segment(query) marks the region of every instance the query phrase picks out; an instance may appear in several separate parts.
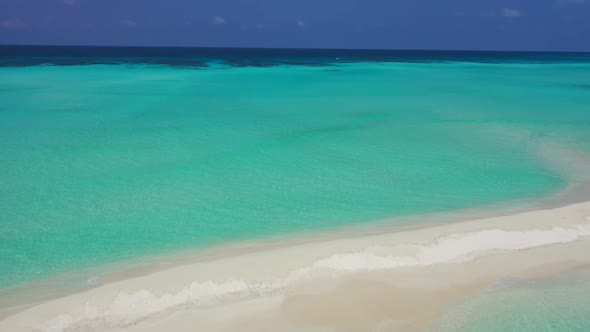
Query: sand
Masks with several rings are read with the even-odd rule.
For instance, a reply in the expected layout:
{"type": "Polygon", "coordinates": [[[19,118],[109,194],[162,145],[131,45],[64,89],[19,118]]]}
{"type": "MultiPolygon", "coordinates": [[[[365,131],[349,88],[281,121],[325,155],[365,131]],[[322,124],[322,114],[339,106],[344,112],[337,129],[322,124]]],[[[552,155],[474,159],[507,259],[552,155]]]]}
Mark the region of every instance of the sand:
{"type": "Polygon", "coordinates": [[[140,276],[134,276],[84,292],[47,301],[14,313],[0,321],[0,331],[308,331],[420,331],[429,327],[449,304],[505,278],[546,276],[590,264],[590,218],[590,201],[552,209],[533,211],[411,230],[282,246],[278,245],[259,250],[191,262],[140,276]]]}

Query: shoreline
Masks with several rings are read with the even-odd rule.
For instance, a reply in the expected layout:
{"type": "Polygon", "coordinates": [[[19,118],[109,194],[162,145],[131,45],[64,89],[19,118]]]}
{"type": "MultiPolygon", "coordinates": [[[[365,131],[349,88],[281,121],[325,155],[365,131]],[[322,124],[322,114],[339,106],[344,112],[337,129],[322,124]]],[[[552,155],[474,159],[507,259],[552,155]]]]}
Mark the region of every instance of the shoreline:
{"type": "Polygon", "coordinates": [[[325,229],[287,234],[278,234],[261,238],[225,243],[209,247],[183,250],[153,255],[67,272],[12,288],[0,290],[0,321],[27,308],[63,297],[89,291],[102,286],[132,278],[137,278],[184,265],[206,262],[239,256],[259,253],[265,251],[337,240],[361,238],[378,235],[420,230],[436,227],[441,227],[488,218],[503,217],[532,211],[559,208],[573,204],[590,201],[590,180],[574,182],[558,192],[537,197],[454,210],[390,218],[325,229]]]}
{"type": "Polygon", "coordinates": [[[136,278],[184,265],[212,261],[296,246],[313,244],[337,240],[362,238],[377,235],[413,231],[495,217],[502,217],[542,209],[557,208],[580,202],[590,201],[590,181],[576,182],[557,192],[536,197],[445,211],[396,217],[364,222],[332,228],[267,236],[250,240],[235,241],[202,248],[188,249],[139,257],[63,273],[0,291],[0,320],[33,306],[63,297],[85,292],[106,285],[132,278],[136,278]]]}
{"type": "MultiPolygon", "coordinates": [[[[247,280],[252,277],[263,284],[274,278],[282,278],[299,269],[306,268],[328,257],[366,250],[375,247],[374,241],[385,242],[381,246],[385,248],[405,246],[401,253],[416,251],[416,246],[432,244],[451,234],[457,235],[489,230],[526,231],[538,231],[545,227],[572,226],[571,222],[560,221],[562,213],[567,220],[572,218],[572,210],[581,209],[588,212],[583,216],[577,216],[577,225],[590,224],[590,204],[590,184],[584,166],[590,164],[586,155],[560,149],[557,156],[554,149],[549,155],[542,154],[558,172],[571,175],[569,185],[560,191],[535,197],[455,210],[379,220],[329,229],[278,235],[256,239],[229,243],[201,249],[189,249],[177,252],[154,255],[72,272],[0,292],[0,327],[9,326],[11,331],[28,331],[32,329],[12,324],[21,317],[28,317],[26,322],[33,321],[43,324],[39,318],[45,315],[30,314],[41,308],[52,307],[62,303],[63,312],[55,311],[55,318],[67,313],[69,299],[87,299],[78,303],[80,307],[89,306],[88,294],[99,294],[103,301],[102,306],[109,306],[105,301],[115,301],[123,294],[141,293],[157,301],[157,294],[174,294],[183,289],[189,289],[198,281],[206,281],[208,286],[226,288],[228,280],[247,280]],[[274,264],[280,263],[280,269],[258,275],[243,261],[266,259],[274,264]],[[529,214],[553,215],[554,221],[537,222],[525,219],[529,214]],[[149,287],[135,288],[134,281],[145,282],[155,277],[168,274],[172,277],[148,283],[149,287]],[[202,273],[196,266],[215,266],[219,273],[202,273]],[[174,278],[175,271],[188,270],[189,279],[174,278]],[[276,259],[280,253],[289,253],[290,259],[276,259]],[[507,220],[515,221],[511,225],[507,220]]],[[[538,264],[534,268],[543,270],[542,277],[590,263],[581,259],[575,265],[558,258],[548,263],[538,264]]],[[[398,277],[387,272],[388,268],[374,269],[365,267],[357,271],[342,270],[330,283],[336,280],[344,281],[352,275],[371,273],[371,278],[382,278],[381,274],[389,275],[387,279],[393,280],[398,277]]],[[[533,248],[508,250],[500,255],[512,260],[522,252],[541,251],[555,246],[550,242],[533,248]]],[[[299,287],[298,283],[307,284],[309,277],[292,285],[282,285],[257,299],[263,302],[266,297],[273,298],[277,306],[277,293],[299,287]]],[[[492,276],[476,280],[477,287],[472,285],[455,293],[451,298],[477,291],[494,280],[492,276]]],[[[236,297],[219,307],[239,306],[240,301],[248,302],[252,299],[236,297]]],[[[392,270],[418,270],[417,275],[428,270],[429,266],[409,266],[392,270]]],[[[34,331],[67,331],[54,326],[49,329],[40,328],[34,331]]],[[[459,270],[473,264],[468,262],[453,264],[459,270]]],[[[137,322],[122,324],[132,325],[145,320],[151,320],[150,316],[137,318],[137,322]]],[[[252,287],[239,282],[229,287],[252,287]]],[[[321,280],[327,276],[320,274],[311,278],[321,280]]],[[[403,292],[406,298],[416,296],[403,292]]],[[[590,251],[590,241],[580,241],[587,244],[590,251]]],[[[574,260],[581,258],[573,252],[574,260]]],[[[519,270],[519,274],[526,275],[525,271],[519,270]]],[[[421,285],[428,288],[433,285],[421,285]]]]}
{"type": "MultiPolygon", "coordinates": [[[[8,315],[4,312],[16,307],[26,306],[85,291],[107,284],[134,277],[139,277],[182,265],[231,257],[280,248],[343,239],[357,238],[387,233],[394,233],[447,225],[494,217],[499,217],[537,210],[558,208],[577,203],[590,201],[590,181],[585,177],[567,185],[564,189],[534,197],[444,211],[434,212],[374,220],[310,231],[300,231],[284,234],[274,234],[248,240],[241,240],[218,244],[201,248],[190,248],[139,257],[61,273],[11,288],[0,289],[0,295],[13,295],[31,287],[38,291],[49,286],[60,288],[60,291],[35,299],[34,303],[21,303],[9,305],[0,298],[0,320],[8,315]],[[92,284],[89,279],[93,279],[92,284]]],[[[590,160],[584,160],[584,163],[590,165],[590,160]]]]}
{"type": "MultiPolygon", "coordinates": [[[[107,308],[121,300],[121,293],[131,303],[139,301],[133,297],[147,297],[140,301],[146,310],[155,303],[163,307],[144,315],[138,312],[122,314],[102,328],[127,328],[146,320],[151,321],[162,315],[167,315],[185,305],[189,310],[212,310],[235,306],[245,310],[239,304],[260,301],[274,308],[284,306],[286,294],[299,291],[308,292],[319,284],[321,288],[333,283],[349,283],[350,279],[375,280],[381,282],[397,280],[400,285],[425,278],[427,270],[446,270],[449,277],[447,283],[472,283],[450,294],[448,302],[482,288],[501,277],[492,273],[470,272],[471,278],[460,277],[459,270],[470,270],[482,262],[500,259],[511,263],[510,268],[514,275],[528,276],[531,270],[543,271],[538,275],[543,276],[590,264],[590,258],[580,257],[581,248],[590,248],[590,202],[572,204],[556,208],[550,206],[569,194],[576,194],[587,185],[582,182],[561,193],[540,200],[519,212],[474,219],[436,225],[428,224],[379,234],[350,236],[340,233],[341,237],[308,239],[304,242],[286,243],[268,242],[264,245],[244,251],[245,247],[233,247],[234,255],[227,255],[233,251],[213,250],[196,261],[194,256],[187,261],[180,260],[167,266],[152,266],[142,271],[119,271],[119,275],[96,288],[48,300],[37,305],[22,307],[1,318],[0,327],[5,326],[12,331],[30,330],[30,321],[41,324],[68,312],[70,317],[84,317],[78,310],[99,299],[93,306],[107,308]],[[464,236],[470,242],[469,237],[497,231],[508,232],[488,242],[491,247],[461,254],[449,260],[403,266],[366,266],[367,261],[383,264],[383,258],[399,257],[406,259],[449,238],[464,236]],[[507,235],[519,237],[532,236],[525,244],[504,248],[501,243],[507,235]],[[535,253],[546,252],[544,257],[524,264],[519,256],[535,257],[535,253]],[[250,262],[272,267],[270,271],[260,272],[250,262]],[[538,241],[533,235],[543,233],[542,241],[528,248],[526,243],[538,241]],[[360,266],[340,268],[335,266],[351,262],[360,266]],[[173,301],[174,305],[162,304],[162,296],[173,301]],[[223,291],[221,295],[209,294],[211,288],[223,291]],[[472,260],[461,261],[463,255],[475,255],[472,260]],[[559,233],[567,233],[566,240],[554,237],[559,233]],[[196,290],[202,298],[198,300],[190,293],[196,290]],[[18,326],[25,316],[28,327],[18,326]],[[178,297],[185,299],[186,303],[176,303],[178,297]],[[355,258],[360,253],[370,255],[355,258]],[[252,293],[253,288],[261,292],[256,294],[252,293]],[[414,273],[411,278],[402,275],[414,273]],[[209,303],[211,296],[217,300],[209,303]],[[190,294],[181,294],[188,289],[190,294]],[[317,271],[318,262],[322,267],[317,271]]],[[[408,286],[394,291],[409,299],[437,285],[423,279],[421,285],[408,286]],[[408,293],[407,288],[414,290],[414,295],[408,293]]],[[[87,317],[79,321],[74,318],[61,329],[52,324],[52,329],[40,328],[39,331],[64,331],[68,328],[97,323],[87,317]]],[[[377,291],[366,285],[358,289],[359,294],[377,291]]],[[[454,251],[450,248],[437,248],[432,253],[454,251]]],[[[434,307],[440,309],[444,307],[442,303],[434,307]]],[[[111,319],[103,317],[102,321],[111,319]]]]}

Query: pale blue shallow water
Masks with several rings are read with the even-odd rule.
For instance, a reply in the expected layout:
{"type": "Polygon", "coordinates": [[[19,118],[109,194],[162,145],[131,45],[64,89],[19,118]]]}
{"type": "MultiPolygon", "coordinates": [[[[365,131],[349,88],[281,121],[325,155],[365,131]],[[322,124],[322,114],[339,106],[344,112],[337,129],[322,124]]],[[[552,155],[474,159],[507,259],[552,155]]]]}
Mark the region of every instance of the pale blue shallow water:
{"type": "Polygon", "coordinates": [[[580,151],[590,151],[590,62],[511,63],[499,61],[495,63],[451,62],[418,63],[386,62],[350,62],[334,66],[314,65],[247,67],[222,65],[200,68],[146,64],[90,64],[67,66],[3,66],[0,74],[0,288],[10,287],[65,272],[142,256],[291,232],[317,230],[399,216],[451,210],[546,195],[566,187],[569,178],[539,158],[539,149],[547,143],[559,143],[580,151]]]}
{"type": "Polygon", "coordinates": [[[491,288],[456,305],[448,311],[432,330],[438,332],[583,332],[590,331],[590,272],[586,270],[566,274],[555,278],[536,280],[521,280],[512,282],[512,285],[491,288]]]}

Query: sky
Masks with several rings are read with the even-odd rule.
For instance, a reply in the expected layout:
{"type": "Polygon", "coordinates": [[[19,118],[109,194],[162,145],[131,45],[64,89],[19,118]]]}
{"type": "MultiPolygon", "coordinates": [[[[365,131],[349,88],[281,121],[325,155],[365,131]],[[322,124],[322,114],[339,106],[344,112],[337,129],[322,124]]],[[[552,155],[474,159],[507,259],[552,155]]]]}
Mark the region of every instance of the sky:
{"type": "Polygon", "coordinates": [[[312,48],[448,49],[487,50],[590,51],[590,0],[0,0],[0,44],[58,45],[178,46],[312,48]]]}

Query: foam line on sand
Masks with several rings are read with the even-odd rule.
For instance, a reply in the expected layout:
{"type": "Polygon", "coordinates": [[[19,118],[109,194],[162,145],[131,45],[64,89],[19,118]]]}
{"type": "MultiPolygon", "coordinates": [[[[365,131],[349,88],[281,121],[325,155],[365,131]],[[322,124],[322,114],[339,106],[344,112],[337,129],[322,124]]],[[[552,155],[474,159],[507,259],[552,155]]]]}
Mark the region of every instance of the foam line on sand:
{"type": "MultiPolygon", "coordinates": [[[[584,264],[589,259],[579,247],[590,244],[590,203],[582,203],[550,210],[541,210],[454,224],[407,231],[273,248],[269,250],[179,266],[140,277],[108,284],[86,292],[61,298],[37,305],[0,321],[0,331],[42,331],[46,332],[135,329],[146,324],[166,324],[162,317],[195,310],[225,310],[238,303],[274,298],[274,308],[279,312],[291,294],[306,288],[309,284],[325,283],[325,290],[331,284],[361,274],[366,274],[363,278],[375,279],[387,274],[387,280],[398,280],[397,285],[419,289],[439,288],[444,291],[451,284],[471,284],[506,277],[501,271],[473,267],[494,257],[502,257],[505,273],[517,274],[524,269],[540,268],[548,264],[567,263],[584,264]],[[545,249],[547,253],[532,260],[519,261],[522,252],[533,252],[545,249]],[[434,282],[419,276],[427,276],[432,269],[447,271],[434,282]],[[405,280],[401,277],[413,270],[414,276],[405,280]],[[471,273],[460,273],[472,268],[471,273]]],[[[191,323],[193,327],[207,324],[202,319],[191,323]]],[[[174,324],[174,330],[183,330],[180,326],[174,324]]]]}

